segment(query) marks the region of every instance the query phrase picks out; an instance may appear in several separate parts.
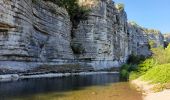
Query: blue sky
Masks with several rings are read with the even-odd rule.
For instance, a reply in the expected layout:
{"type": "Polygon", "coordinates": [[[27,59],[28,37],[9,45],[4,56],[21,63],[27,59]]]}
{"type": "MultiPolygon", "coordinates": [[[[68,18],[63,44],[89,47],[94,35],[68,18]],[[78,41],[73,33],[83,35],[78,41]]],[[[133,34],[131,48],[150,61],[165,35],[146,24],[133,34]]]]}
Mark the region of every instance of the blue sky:
{"type": "Polygon", "coordinates": [[[115,1],[117,3],[124,3],[125,5],[125,9],[127,13],[129,22],[130,21],[134,21],[138,23],[140,25],[147,28],[152,28],[160,30],[162,33],[166,33],[169,32],[170,34],[170,0],[112,0],[115,1]]]}

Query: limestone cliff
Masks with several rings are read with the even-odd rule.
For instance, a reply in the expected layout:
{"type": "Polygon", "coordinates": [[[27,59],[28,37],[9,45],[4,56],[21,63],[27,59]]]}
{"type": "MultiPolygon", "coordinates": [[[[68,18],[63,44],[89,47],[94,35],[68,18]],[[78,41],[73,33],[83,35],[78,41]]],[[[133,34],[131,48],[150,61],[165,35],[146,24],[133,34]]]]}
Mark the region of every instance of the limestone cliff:
{"type": "Polygon", "coordinates": [[[35,0],[32,2],[33,0],[1,0],[0,3],[0,33],[1,31],[0,38],[0,58],[1,62],[0,63],[0,67],[19,69],[25,69],[25,68],[29,69],[29,67],[34,66],[38,66],[38,62],[41,63],[58,62],[62,63],[62,61],[66,61],[72,59],[74,59],[73,53],[70,47],[71,36],[70,35],[71,29],[71,25],[68,13],[65,9],[61,8],[54,4],[50,2],[46,2],[42,0],[35,0]],[[61,62],[59,61],[62,60],[61,62]]]}
{"type": "Polygon", "coordinates": [[[160,31],[151,29],[149,31],[149,28],[146,32],[146,30],[144,31],[148,34],[147,35],[149,42],[153,41],[155,45],[153,46],[155,47],[159,47],[160,46],[164,47],[164,37],[160,31]]]}
{"type": "Polygon", "coordinates": [[[170,33],[162,35],[164,36],[164,41],[168,42],[169,44],[170,42],[170,33]]]}
{"type": "Polygon", "coordinates": [[[114,5],[114,2],[107,0],[100,0],[102,1],[98,1],[97,5],[93,5],[91,9],[93,9],[88,17],[88,20],[80,22],[80,23],[78,27],[75,31],[75,36],[73,39],[74,44],[80,44],[83,49],[83,51],[79,54],[77,56],[78,59],[90,59],[91,62],[93,62],[94,66],[98,68],[106,68],[115,66],[119,66],[119,64],[125,62],[128,56],[128,45],[127,26],[127,19],[126,14],[123,10],[119,11],[118,11],[114,5]]]}
{"type": "Polygon", "coordinates": [[[139,26],[135,24],[131,23],[128,24],[129,28],[128,27],[129,31],[128,32],[129,36],[129,46],[131,53],[132,54],[137,55],[141,56],[139,55],[147,56],[151,55],[151,53],[149,47],[149,43],[147,35],[143,30],[144,29],[139,26]]]}
{"type": "Polygon", "coordinates": [[[106,68],[117,67],[126,62],[130,54],[142,55],[146,56],[150,55],[150,51],[148,45],[150,39],[155,40],[158,45],[162,45],[163,42],[161,33],[157,36],[148,34],[140,27],[135,26],[127,22],[127,17],[126,13],[123,8],[119,9],[112,0],[98,0],[95,2],[89,2],[81,0],[80,4],[88,5],[91,9],[88,19],[84,21],[80,21],[77,27],[71,31],[72,26],[68,12],[64,9],[53,3],[47,0],[0,0],[0,69],[17,70],[24,71],[44,65],[49,66],[61,65],[70,64],[77,64],[83,67],[90,66],[97,70],[106,68]],[[75,35],[71,38],[71,32],[75,35]]]}

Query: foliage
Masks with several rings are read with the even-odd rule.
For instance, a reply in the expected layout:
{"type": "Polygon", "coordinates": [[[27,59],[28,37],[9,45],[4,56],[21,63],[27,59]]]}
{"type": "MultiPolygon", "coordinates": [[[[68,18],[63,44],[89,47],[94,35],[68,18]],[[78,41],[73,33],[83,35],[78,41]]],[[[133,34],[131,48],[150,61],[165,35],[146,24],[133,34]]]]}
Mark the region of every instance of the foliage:
{"type": "Polygon", "coordinates": [[[141,77],[143,80],[147,81],[151,81],[151,83],[165,83],[170,82],[170,64],[161,64],[163,65],[158,65],[154,67],[141,77]]]}
{"type": "Polygon", "coordinates": [[[137,72],[138,70],[138,65],[146,59],[144,56],[142,56],[132,55],[134,54],[130,55],[128,61],[127,59],[127,64],[122,65],[121,68],[120,73],[120,77],[122,80],[126,80],[131,79],[129,80],[134,79],[131,77],[135,77],[139,76],[137,72]]]}
{"type": "Polygon", "coordinates": [[[123,80],[127,80],[129,76],[129,72],[130,74],[129,70],[131,66],[129,64],[126,64],[122,65],[120,72],[120,78],[123,80]]]}
{"type": "Polygon", "coordinates": [[[70,18],[72,22],[73,26],[79,25],[77,24],[81,21],[79,20],[86,20],[88,15],[90,11],[91,10],[86,7],[81,6],[78,4],[78,0],[45,0],[47,1],[51,1],[57,4],[61,7],[65,8],[68,12],[70,16],[70,18]]]}
{"type": "Polygon", "coordinates": [[[133,64],[126,64],[122,65],[120,72],[120,79],[123,80],[128,80],[131,74],[131,72],[133,72],[137,71],[137,65],[133,64]]]}
{"type": "Polygon", "coordinates": [[[141,28],[141,26],[140,26],[134,21],[129,21],[128,23],[133,26],[141,28]]]}
{"type": "Polygon", "coordinates": [[[141,74],[139,75],[143,75],[144,74],[154,66],[157,64],[155,60],[153,58],[149,58],[147,59],[138,65],[138,72],[141,74]]]}
{"type": "Polygon", "coordinates": [[[142,61],[146,59],[145,58],[144,56],[138,56],[133,54],[131,55],[130,55],[128,60],[127,61],[128,64],[138,64],[142,61]]]}
{"type": "Polygon", "coordinates": [[[170,44],[168,47],[164,49],[163,47],[156,48],[152,48],[153,56],[152,55],[153,59],[155,59],[158,64],[163,64],[170,63],[170,55],[169,57],[170,53],[170,44]]]}
{"type": "Polygon", "coordinates": [[[160,33],[162,33],[158,30],[152,29],[143,28],[144,32],[149,34],[153,34],[158,35],[160,33]]]}
{"type": "Polygon", "coordinates": [[[163,91],[166,87],[166,85],[164,84],[156,84],[152,89],[152,91],[157,92],[163,91]]]}
{"type": "Polygon", "coordinates": [[[116,3],[116,8],[120,11],[124,10],[124,4],[122,3],[118,3],[117,5],[116,3]]]}
{"type": "Polygon", "coordinates": [[[153,58],[149,58],[145,60],[139,64],[137,66],[136,70],[132,71],[129,76],[129,80],[133,80],[138,78],[143,75],[154,66],[156,65],[156,63],[154,59],[153,58]]]}
{"type": "MultiPolygon", "coordinates": [[[[71,23],[72,21],[72,25],[73,27],[71,28],[76,28],[80,21],[82,20],[86,20],[90,11],[92,11],[87,7],[81,6],[78,4],[78,0],[45,0],[43,1],[48,1],[53,2],[53,3],[58,5],[59,6],[65,8],[68,12],[70,17],[71,23]]],[[[38,0],[32,0],[33,4],[34,3],[38,2],[38,0]]],[[[52,12],[55,12],[53,11],[55,10],[51,9],[52,12]]]]}
{"type": "Polygon", "coordinates": [[[157,48],[153,48],[152,50],[153,54],[151,58],[146,59],[146,60],[139,64],[138,65],[137,70],[133,71],[129,74],[129,79],[131,80],[141,77],[144,81],[148,81],[152,83],[160,83],[160,85],[154,87],[153,90],[155,91],[159,91],[163,89],[164,89],[164,85],[162,84],[167,83],[169,83],[170,81],[170,55],[169,57],[170,53],[170,43],[166,49],[165,47],[165,49],[161,47],[157,48]]]}
{"type": "Polygon", "coordinates": [[[129,78],[130,81],[138,78],[141,76],[141,75],[142,74],[137,71],[132,71],[131,73],[130,71],[129,78]]]}
{"type": "Polygon", "coordinates": [[[156,44],[154,40],[149,40],[149,48],[152,49],[150,48],[155,48],[156,46],[156,44]]]}
{"type": "Polygon", "coordinates": [[[75,54],[81,54],[85,52],[85,50],[83,46],[81,45],[83,44],[77,43],[72,43],[71,46],[72,49],[75,54]]]}
{"type": "MultiPolygon", "coordinates": [[[[164,64],[170,63],[170,44],[168,47],[164,49],[163,47],[155,48],[153,48],[151,49],[153,54],[152,53],[152,57],[145,59],[145,58],[133,55],[130,56],[128,62],[129,64],[133,65],[135,64],[137,66],[135,70],[133,69],[134,70],[130,70],[126,71],[129,73],[125,75],[128,75],[129,80],[132,80],[138,78],[143,75],[145,75],[148,71],[152,70],[155,66],[158,66],[164,64]]],[[[127,70],[127,68],[123,67],[122,66],[123,70],[127,70]]],[[[130,66],[129,68],[131,68],[130,66]]],[[[126,76],[125,78],[127,78],[126,76]]]]}

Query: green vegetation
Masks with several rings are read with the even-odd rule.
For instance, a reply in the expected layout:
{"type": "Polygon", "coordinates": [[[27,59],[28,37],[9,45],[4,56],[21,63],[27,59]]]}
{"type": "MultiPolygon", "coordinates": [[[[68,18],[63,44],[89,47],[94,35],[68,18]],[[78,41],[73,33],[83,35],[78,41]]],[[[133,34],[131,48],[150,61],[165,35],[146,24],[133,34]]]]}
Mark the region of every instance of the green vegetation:
{"type": "Polygon", "coordinates": [[[128,23],[133,26],[141,28],[141,26],[140,26],[134,21],[129,21],[128,23]]]}
{"type": "Polygon", "coordinates": [[[170,64],[161,64],[163,65],[159,65],[155,66],[147,72],[145,72],[147,73],[140,77],[142,78],[142,79],[147,81],[151,81],[151,83],[166,83],[170,82],[170,64]]]}
{"type": "Polygon", "coordinates": [[[120,70],[120,76],[121,80],[124,80],[122,81],[127,80],[128,80],[131,75],[131,73],[137,71],[138,69],[138,64],[139,64],[146,59],[144,58],[146,57],[141,56],[131,55],[130,56],[127,62],[129,63],[122,65],[121,69],[120,70]]]}
{"type": "Polygon", "coordinates": [[[71,46],[72,49],[75,54],[81,54],[85,52],[85,49],[81,43],[72,43],[71,46]]]}
{"type": "MultiPolygon", "coordinates": [[[[53,2],[53,3],[58,5],[59,6],[64,8],[68,11],[70,18],[70,19],[72,23],[73,28],[76,28],[80,21],[82,20],[86,20],[88,15],[90,11],[90,10],[89,8],[84,6],[80,6],[78,3],[78,0],[45,0],[43,1],[48,1],[53,2]]],[[[38,0],[32,0],[33,4],[34,3],[38,2],[38,0]]],[[[53,11],[52,9],[51,11],[53,11]]]]}
{"type": "Polygon", "coordinates": [[[159,83],[162,85],[156,86],[155,91],[160,90],[163,88],[164,83],[169,83],[170,81],[170,48],[170,43],[168,47],[164,49],[163,47],[155,48],[153,48],[151,49],[153,54],[152,55],[150,58],[144,59],[140,57],[131,56],[128,61],[128,63],[127,65],[123,65],[121,69],[121,78],[130,79],[128,80],[133,80],[139,78],[139,77],[145,81],[148,81],[152,83],[159,83]]]}
{"type": "Polygon", "coordinates": [[[143,28],[144,32],[149,34],[153,34],[158,35],[160,33],[162,33],[158,30],[152,29],[143,28]]]}
{"type": "Polygon", "coordinates": [[[120,10],[118,11],[123,11],[124,9],[124,4],[123,3],[119,3],[117,4],[116,5],[116,9],[120,10]]]}
{"type": "Polygon", "coordinates": [[[156,46],[156,44],[154,40],[149,40],[149,48],[152,49],[150,48],[155,48],[156,46]]]}
{"type": "Polygon", "coordinates": [[[49,0],[47,1],[51,1],[57,4],[61,7],[65,8],[68,12],[70,16],[70,18],[72,22],[73,26],[77,26],[80,21],[82,20],[86,20],[88,15],[90,11],[91,10],[86,7],[82,6],[81,7],[78,3],[78,0],[49,0]]]}
{"type": "MultiPolygon", "coordinates": [[[[170,55],[169,57],[170,53],[170,43],[167,48],[164,49],[163,47],[155,48],[153,48],[151,49],[153,54],[150,58],[147,58],[147,59],[143,61],[138,64],[135,70],[130,71],[130,73],[128,73],[129,77],[129,80],[133,80],[139,78],[145,81],[147,81],[153,84],[158,84],[153,87],[153,91],[157,92],[163,90],[163,89],[168,87],[167,84],[170,83],[170,55]]],[[[126,73],[125,75],[127,75],[126,73]]]]}

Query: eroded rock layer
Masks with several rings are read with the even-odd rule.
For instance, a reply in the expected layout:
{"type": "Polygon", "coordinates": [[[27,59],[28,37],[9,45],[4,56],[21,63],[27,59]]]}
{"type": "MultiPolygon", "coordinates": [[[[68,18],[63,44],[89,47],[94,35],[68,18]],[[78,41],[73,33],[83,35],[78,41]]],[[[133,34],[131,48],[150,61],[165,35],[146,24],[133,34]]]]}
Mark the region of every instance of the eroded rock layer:
{"type": "Polygon", "coordinates": [[[87,20],[81,21],[76,29],[71,30],[72,26],[69,15],[66,10],[51,2],[47,0],[0,0],[0,68],[10,70],[20,70],[22,71],[29,70],[32,68],[43,66],[56,66],[54,65],[77,64],[83,67],[92,67],[95,69],[104,69],[113,67],[117,67],[126,62],[130,54],[142,55],[147,56],[151,54],[148,45],[150,39],[154,40],[157,45],[163,45],[163,39],[161,34],[158,36],[148,34],[141,28],[133,25],[127,22],[127,16],[125,11],[121,8],[117,8],[112,0],[93,0],[96,2],[89,2],[81,0],[80,4],[83,4],[83,6],[89,6],[91,10],[87,20]],[[71,38],[71,31],[73,35],[71,38]]]}

